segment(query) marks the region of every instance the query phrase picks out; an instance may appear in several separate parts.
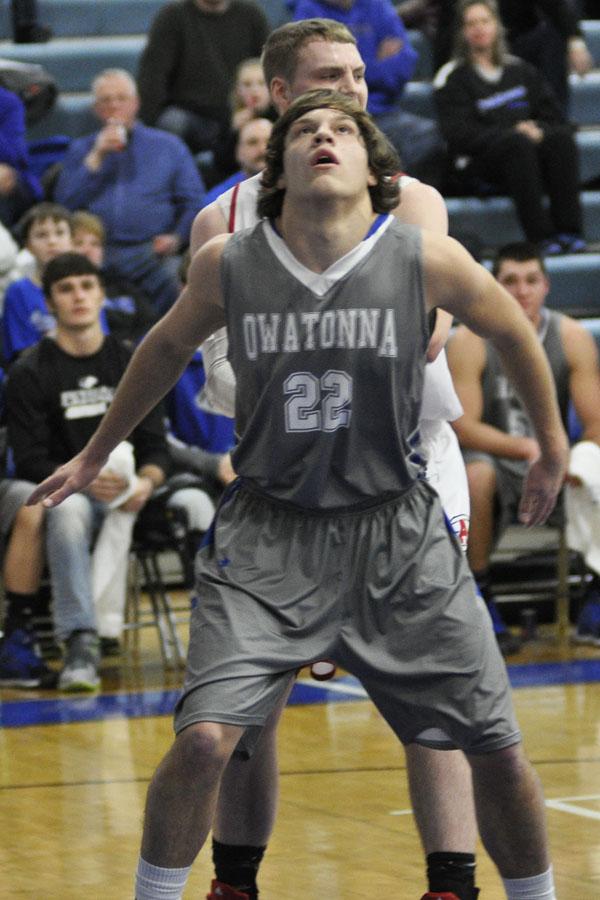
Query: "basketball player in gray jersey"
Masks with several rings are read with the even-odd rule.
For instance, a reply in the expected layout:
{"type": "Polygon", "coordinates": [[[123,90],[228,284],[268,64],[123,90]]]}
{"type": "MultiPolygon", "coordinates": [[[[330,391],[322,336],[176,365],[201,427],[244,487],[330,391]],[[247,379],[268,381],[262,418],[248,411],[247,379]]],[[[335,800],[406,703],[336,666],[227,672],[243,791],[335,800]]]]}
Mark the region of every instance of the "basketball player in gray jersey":
{"type": "Polygon", "coordinates": [[[189,870],[210,829],[221,775],[246,726],[261,726],[299,668],[317,658],[331,658],[358,676],[400,740],[463,749],[471,765],[481,835],[503,878],[507,897],[555,900],[541,790],[522,748],[505,671],[489,618],[456,541],[446,527],[437,495],[422,478],[412,451],[418,425],[430,310],[441,306],[495,345],[512,377],[518,381],[542,451],[525,482],[519,517],[528,525],[546,520],[564,477],[567,449],[548,364],[530,325],[512,298],[452,240],[404,226],[385,214],[398,201],[391,175],[398,161],[366,113],[352,101],[330,92],[313,92],[295,102],[276,125],[271,139],[261,212],[269,218],[248,233],[214,239],[195,255],[183,295],[137,350],[105,418],[84,451],[42,483],[29,500],[53,506],[94,478],[110,451],[176,381],[201,340],[227,324],[237,385],[236,411],[242,430],[234,464],[241,477],[217,513],[212,542],[201,551],[198,562],[200,604],[194,609],[185,690],[176,712],[176,738],[150,785],[136,894],[138,900],[181,897],[189,870]],[[263,429],[270,435],[269,454],[263,455],[263,429]],[[374,396],[385,415],[372,415],[374,396]]]}
{"type": "MultiPolygon", "coordinates": [[[[278,791],[276,728],[287,698],[283,697],[258,737],[247,733],[230,762],[222,780],[212,834],[212,849],[216,875],[209,897],[256,900],[256,875],[273,827],[278,791]]],[[[461,752],[440,752],[413,742],[405,750],[412,806],[427,859],[429,889],[456,893],[457,900],[475,900],[475,849],[477,833],[468,766],[461,752]]],[[[352,34],[339,21],[316,19],[289,23],[271,33],[265,45],[262,61],[273,102],[281,115],[304,90],[324,87],[335,88],[366,107],[368,95],[363,63],[352,34]]],[[[445,512],[465,547],[469,520],[469,496],[462,456],[449,421],[463,414],[448,372],[443,345],[451,317],[438,309],[435,331],[430,338],[419,429],[427,465],[427,477],[440,495],[445,512]]],[[[260,186],[260,175],[240,183],[199,213],[192,228],[191,247],[192,253],[216,235],[251,227],[258,222],[257,199],[260,186]]],[[[227,357],[227,341],[225,328],[209,338],[202,347],[207,380],[202,398],[224,415],[234,416],[235,381],[227,357]]],[[[402,202],[392,211],[401,221],[447,234],[448,219],[443,199],[435,189],[403,174],[400,179],[402,202]]],[[[323,668],[324,663],[315,663],[310,669],[323,668]]]]}

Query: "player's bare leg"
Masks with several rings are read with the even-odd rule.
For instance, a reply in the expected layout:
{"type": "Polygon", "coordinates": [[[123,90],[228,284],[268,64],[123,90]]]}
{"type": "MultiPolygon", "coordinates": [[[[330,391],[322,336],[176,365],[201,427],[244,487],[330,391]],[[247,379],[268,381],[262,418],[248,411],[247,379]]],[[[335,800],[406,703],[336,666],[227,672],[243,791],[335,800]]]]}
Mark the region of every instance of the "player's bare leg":
{"type": "Polygon", "coordinates": [[[484,845],[504,878],[514,879],[531,877],[547,871],[550,865],[545,822],[544,801],[539,779],[525,755],[522,745],[518,744],[489,754],[470,755],[469,760],[471,765],[479,829],[484,845]]]}
{"type": "Polygon", "coordinates": [[[475,885],[475,855],[477,832],[470,767],[463,752],[434,750],[414,743],[405,747],[409,787],[414,816],[426,857],[429,888],[454,893],[457,898],[473,898],[477,896],[475,885]]]}
{"type": "Polygon", "coordinates": [[[191,865],[205,841],[212,823],[221,776],[243,730],[236,726],[212,723],[198,723],[185,728],[176,738],[171,748],[158,767],[148,790],[141,856],[147,863],[165,868],[179,868],[191,865]]]}

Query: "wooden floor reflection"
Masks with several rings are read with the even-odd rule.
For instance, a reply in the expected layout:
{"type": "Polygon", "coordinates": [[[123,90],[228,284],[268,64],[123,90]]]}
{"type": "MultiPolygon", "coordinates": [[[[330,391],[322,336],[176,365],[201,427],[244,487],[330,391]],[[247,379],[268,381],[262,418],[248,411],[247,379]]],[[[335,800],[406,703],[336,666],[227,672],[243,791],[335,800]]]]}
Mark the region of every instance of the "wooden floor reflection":
{"type": "MultiPolygon", "coordinates": [[[[133,897],[132,886],[147,782],[171,739],[171,719],[167,716],[0,728],[1,780],[0,789],[0,898],[31,898],[35,900],[128,900],[133,897]]],[[[391,733],[367,700],[294,706],[286,711],[281,732],[281,799],[277,827],[260,873],[261,897],[265,900],[392,900],[415,900],[425,891],[421,851],[409,805],[403,755],[391,733]]],[[[591,900],[600,896],[600,682],[516,689],[516,704],[528,751],[544,784],[559,898],[563,900],[591,900]]],[[[163,670],[154,635],[146,633],[138,654],[131,654],[104,667],[106,690],[119,692],[175,688],[181,674],[163,670]]],[[[541,662],[558,658],[600,658],[600,650],[558,649],[550,638],[528,646],[518,662],[541,662]]],[[[478,869],[482,900],[499,900],[505,895],[492,865],[480,847],[478,869]]],[[[195,865],[185,898],[204,898],[212,874],[206,849],[195,865]]],[[[35,699],[31,693],[2,691],[3,702],[35,699]]]]}

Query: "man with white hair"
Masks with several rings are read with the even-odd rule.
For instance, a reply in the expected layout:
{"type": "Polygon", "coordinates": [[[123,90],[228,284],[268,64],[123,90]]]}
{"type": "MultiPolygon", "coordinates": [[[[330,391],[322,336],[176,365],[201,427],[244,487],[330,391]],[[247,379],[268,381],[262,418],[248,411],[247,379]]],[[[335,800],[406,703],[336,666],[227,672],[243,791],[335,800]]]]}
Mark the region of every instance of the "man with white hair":
{"type": "Polygon", "coordinates": [[[143,289],[159,313],[165,312],[177,297],[180,254],[188,244],[190,228],[194,217],[202,205],[204,186],[192,156],[183,142],[175,136],[144,125],[137,119],[139,101],[135,81],[126,70],[107,69],[93,81],[94,110],[102,126],[97,132],[73,141],[65,158],[56,189],[56,198],[70,210],[87,209],[100,217],[106,229],[105,264],[143,289]]]}

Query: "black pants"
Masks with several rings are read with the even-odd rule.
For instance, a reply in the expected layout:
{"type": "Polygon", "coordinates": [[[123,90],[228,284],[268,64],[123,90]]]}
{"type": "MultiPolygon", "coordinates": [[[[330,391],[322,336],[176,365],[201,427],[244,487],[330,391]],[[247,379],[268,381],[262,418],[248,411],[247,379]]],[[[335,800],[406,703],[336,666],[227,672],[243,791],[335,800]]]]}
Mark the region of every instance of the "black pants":
{"type": "Polygon", "coordinates": [[[528,240],[538,242],[559,233],[580,234],[582,230],[582,216],[579,195],[579,166],[578,151],[570,127],[566,125],[544,126],[544,140],[537,144],[518,132],[511,130],[501,139],[472,160],[472,174],[505,190],[515,203],[518,217],[528,240]],[[543,205],[544,193],[550,197],[550,207],[549,212],[543,205]]]}
{"type": "Polygon", "coordinates": [[[568,112],[569,91],[568,78],[567,44],[565,39],[550,22],[542,21],[534,28],[529,31],[513,37],[510,41],[510,49],[517,56],[526,60],[536,67],[551,86],[566,116],[568,112]]]}
{"type": "Polygon", "coordinates": [[[37,0],[11,0],[11,9],[14,39],[18,40],[34,26],[38,24],[38,7],[37,0]]]}

